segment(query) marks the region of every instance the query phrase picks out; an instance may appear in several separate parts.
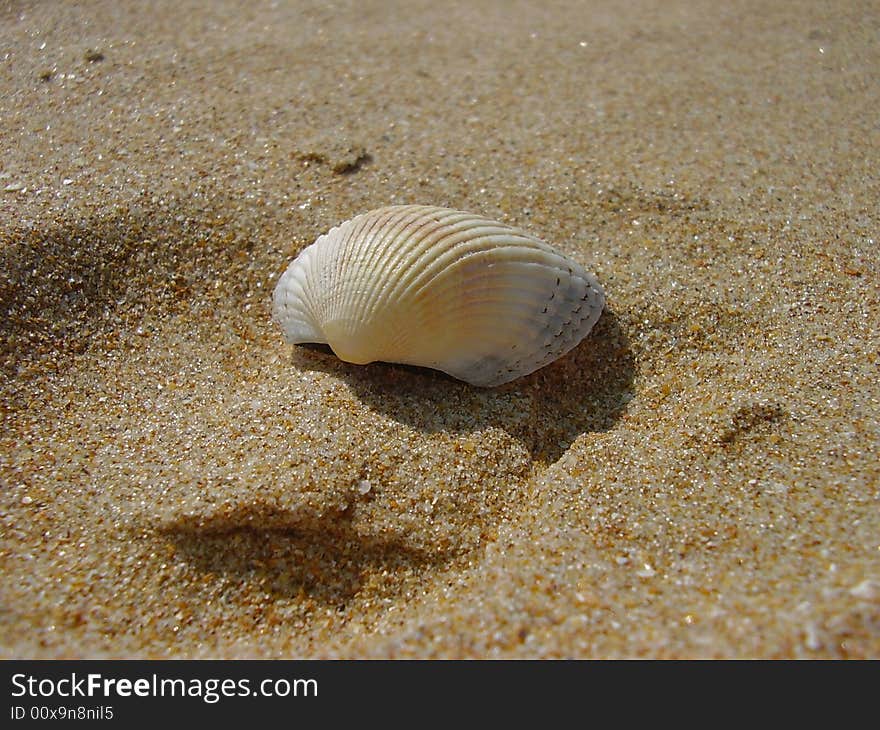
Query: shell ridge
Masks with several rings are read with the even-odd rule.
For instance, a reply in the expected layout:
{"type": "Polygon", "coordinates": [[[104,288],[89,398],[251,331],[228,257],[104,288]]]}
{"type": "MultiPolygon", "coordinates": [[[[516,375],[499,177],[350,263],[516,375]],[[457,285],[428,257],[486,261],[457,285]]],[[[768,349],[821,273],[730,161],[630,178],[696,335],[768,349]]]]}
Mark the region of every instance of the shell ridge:
{"type": "Polygon", "coordinates": [[[326,250],[329,260],[326,271],[325,285],[333,302],[326,313],[325,323],[336,321],[346,312],[348,293],[346,287],[347,280],[357,269],[356,255],[358,241],[371,240],[371,230],[375,223],[368,214],[362,214],[342,224],[337,238],[332,249],[326,250]]]}
{"type": "Polygon", "coordinates": [[[413,271],[418,271],[426,260],[430,261],[439,257],[438,251],[442,251],[449,246],[449,239],[459,235],[467,234],[473,216],[461,211],[430,208],[420,211],[428,222],[434,223],[427,235],[420,239],[416,238],[408,239],[409,247],[401,247],[401,256],[395,259],[395,264],[403,259],[406,254],[410,254],[410,260],[390,286],[386,286],[378,295],[376,301],[376,306],[385,306],[387,301],[398,299],[401,293],[401,287],[405,287],[413,271]],[[448,219],[454,219],[451,224],[448,219]]]}
{"type": "Polygon", "coordinates": [[[320,325],[324,320],[329,302],[330,292],[324,287],[326,254],[327,249],[338,234],[338,227],[318,238],[313,245],[305,250],[303,255],[308,256],[304,262],[302,275],[308,282],[306,296],[307,303],[323,335],[323,329],[320,325]]]}
{"type": "MultiPolygon", "coordinates": [[[[548,296],[548,286],[545,279],[536,281],[531,275],[541,264],[526,262],[519,265],[524,271],[508,271],[504,280],[491,283],[487,282],[481,283],[480,290],[481,297],[469,301],[478,301],[482,299],[489,300],[492,298],[484,296],[490,292],[499,292],[501,298],[509,297],[511,290],[520,293],[533,293],[537,296],[548,296]]],[[[426,282],[426,287],[432,285],[436,287],[435,292],[441,300],[444,295],[452,294],[460,283],[448,280],[444,282],[426,282]]],[[[415,292],[416,296],[426,289],[415,292]]]]}
{"type": "Polygon", "coordinates": [[[358,251],[373,240],[378,222],[368,213],[355,217],[345,224],[338,240],[333,265],[331,279],[326,285],[333,291],[333,311],[328,313],[328,321],[340,319],[349,304],[350,293],[346,288],[350,277],[360,271],[358,257],[358,251]]]}
{"type": "MultiPolygon", "coordinates": [[[[436,261],[436,265],[426,269],[420,277],[413,282],[406,292],[399,292],[403,296],[419,296],[424,289],[428,287],[437,276],[442,275],[444,269],[463,264],[473,257],[489,253],[490,250],[500,255],[523,256],[523,262],[539,265],[548,265],[543,262],[535,261],[532,257],[534,249],[523,251],[522,247],[506,242],[491,249],[486,244],[497,243],[492,238],[485,240],[479,239],[474,246],[470,246],[470,240],[456,250],[446,252],[444,261],[436,261]]],[[[504,265],[517,260],[513,258],[497,265],[504,265]]],[[[564,271],[561,264],[559,270],[564,271]]]]}
{"type": "MultiPolygon", "coordinates": [[[[422,252],[416,260],[412,261],[408,269],[395,283],[394,287],[384,294],[386,298],[393,296],[399,299],[408,299],[418,295],[420,291],[438,276],[442,276],[443,272],[468,255],[475,255],[488,252],[494,244],[500,243],[496,234],[487,234],[483,236],[472,236],[469,229],[464,231],[455,231],[446,236],[429,249],[422,252]]],[[[511,240],[504,234],[505,249],[511,240]]],[[[495,249],[500,251],[500,245],[495,249]]]]}
{"type": "Polygon", "coordinates": [[[332,305],[326,314],[325,323],[349,319],[348,315],[351,311],[352,299],[357,293],[357,288],[353,292],[351,281],[356,281],[362,276],[364,269],[362,258],[362,250],[371,244],[375,237],[377,229],[381,227],[381,221],[369,213],[364,213],[340,225],[340,233],[333,249],[328,249],[327,253],[331,258],[331,263],[326,268],[328,276],[323,285],[332,295],[332,305]]]}
{"type": "MultiPolygon", "coordinates": [[[[411,211],[408,206],[397,206],[386,209],[399,217],[380,221],[380,230],[376,232],[377,240],[372,255],[365,263],[365,270],[375,273],[375,278],[380,281],[387,281],[398,264],[407,255],[407,245],[423,226],[431,223],[430,219],[420,219],[420,211],[411,211]],[[410,230],[411,225],[421,222],[414,230],[410,230]]],[[[381,296],[376,297],[376,292],[364,289],[360,292],[354,307],[359,316],[366,316],[368,308],[372,308],[374,315],[385,304],[381,296]]]]}
{"type": "Polygon", "coordinates": [[[319,250],[319,239],[304,249],[289,267],[283,278],[288,282],[288,296],[293,292],[292,284],[296,284],[301,292],[296,308],[307,318],[314,322],[314,328],[320,330],[318,326],[319,318],[319,303],[320,293],[314,285],[313,272],[315,260],[319,250]]]}
{"type": "Polygon", "coordinates": [[[304,259],[298,258],[287,267],[273,293],[273,307],[272,318],[283,327],[285,340],[289,342],[321,341],[321,331],[310,302],[311,293],[308,282],[307,265],[311,257],[307,253],[304,259]]]}

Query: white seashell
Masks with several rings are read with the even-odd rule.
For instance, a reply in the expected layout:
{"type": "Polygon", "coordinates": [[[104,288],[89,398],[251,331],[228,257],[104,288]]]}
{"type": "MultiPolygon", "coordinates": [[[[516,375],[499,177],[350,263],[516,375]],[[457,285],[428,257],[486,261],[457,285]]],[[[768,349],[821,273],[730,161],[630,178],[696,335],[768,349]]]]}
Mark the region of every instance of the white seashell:
{"type": "Polygon", "coordinates": [[[604,293],[594,276],[553,248],[516,228],[467,212],[428,206],[389,206],[364,213],[330,230],[301,252],[282,275],[273,294],[273,317],[290,343],[327,343],[340,359],[356,364],[385,361],[435,368],[476,386],[496,386],[533,372],[573,349],[590,331],[604,308],[604,293]]]}

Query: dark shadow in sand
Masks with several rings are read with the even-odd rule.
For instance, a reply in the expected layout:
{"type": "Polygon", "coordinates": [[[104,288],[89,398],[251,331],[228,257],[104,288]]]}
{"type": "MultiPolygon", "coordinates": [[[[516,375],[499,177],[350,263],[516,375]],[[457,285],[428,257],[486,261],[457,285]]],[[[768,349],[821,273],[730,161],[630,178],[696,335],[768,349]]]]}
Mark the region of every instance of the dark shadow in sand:
{"type": "Polygon", "coordinates": [[[202,572],[228,576],[238,582],[253,584],[279,598],[287,599],[307,596],[326,605],[342,608],[360,589],[367,573],[377,571],[417,573],[444,565],[456,557],[456,551],[425,550],[414,547],[401,536],[385,535],[381,537],[361,535],[353,528],[351,511],[335,513],[320,520],[305,522],[293,514],[274,508],[267,510],[247,507],[208,521],[181,519],[160,529],[163,536],[172,541],[178,553],[202,572]]]}
{"type": "Polygon", "coordinates": [[[632,397],[636,364],[626,336],[615,313],[606,309],[593,331],[579,346],[562,358],[530,375],[497,388],[475,388],[434,370],[382,363],[358,366],[339,361],[326,346],[302,346],[294,348],[293,363],[298,368],[328,372],[345,380],[361,401],[374,410],[425,432],[447,431],[462,433],[497,425],[525,445],[534,459],[544,463],[555,463],[581,433],[609,430],[632,397]]]}
{"type": "Polygon", "coordinates": [[[186,308],[220,277],[229,277],[225,296],[241,296],[250,283],[228,274],[236,253],[254,243],[244,240],[238,248],[222,243],[224,236],[212,235],[211,211],[181,207],[172,213],[152,211],[135,206],[130,210],[118,210],[112,215],[65,221],[51,227],[23,226],[0,239],[0,389],[13,381],[43,376],[47,369],[62,371],[76,354],[105,343],[115,348],[122,334],[134,330],[147,311],[160,312],[186,308]],[[183,226],[174,215],[192,221],[183,226]]]}

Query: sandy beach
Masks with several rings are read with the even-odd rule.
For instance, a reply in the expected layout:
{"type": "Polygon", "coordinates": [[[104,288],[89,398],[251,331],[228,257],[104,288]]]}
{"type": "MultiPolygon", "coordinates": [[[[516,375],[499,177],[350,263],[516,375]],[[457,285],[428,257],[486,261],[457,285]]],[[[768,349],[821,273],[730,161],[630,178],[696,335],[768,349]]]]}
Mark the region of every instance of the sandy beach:
{"type": "Polygon", "coordinates": [[[880,17],[878,3],[647,0],[563,2],[233,2],[225,0],[51,2],[0,0],[0,322],[0,658],[880,658],[880,17]],[[274,283],[297,253],[331,227],[370,208],[416,202],[472,211],[521,227],[595,272],[607,295],[607,309],[584,343],[552,365],[498,388],[476,388],[433,371],[389,364],[349,365],[320,350],[286,345],[270,316],[274,283]]]}

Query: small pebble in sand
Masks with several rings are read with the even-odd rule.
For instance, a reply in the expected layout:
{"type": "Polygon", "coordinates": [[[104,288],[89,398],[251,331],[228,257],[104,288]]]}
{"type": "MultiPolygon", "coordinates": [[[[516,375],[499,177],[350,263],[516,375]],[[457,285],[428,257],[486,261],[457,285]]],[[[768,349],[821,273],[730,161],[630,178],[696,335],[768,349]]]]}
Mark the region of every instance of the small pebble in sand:
{"type": "Polygon", "coordinates": [[[850,593],[857,598],[865,600],[875,600],[880,598],[880,585],[869,579],[865,579],[851,589],[850,588],[850,593]]]}

